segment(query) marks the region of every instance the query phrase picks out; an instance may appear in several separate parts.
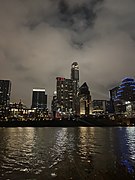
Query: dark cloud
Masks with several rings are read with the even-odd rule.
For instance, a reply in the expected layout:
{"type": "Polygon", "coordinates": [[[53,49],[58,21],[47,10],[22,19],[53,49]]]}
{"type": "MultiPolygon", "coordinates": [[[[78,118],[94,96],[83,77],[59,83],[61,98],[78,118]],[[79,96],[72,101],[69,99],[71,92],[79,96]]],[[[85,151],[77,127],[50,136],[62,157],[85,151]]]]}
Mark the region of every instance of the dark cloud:
{"type": "Polygon", "coordinates": [[[73,61],[78,61],[80,68],[80,86],[85,80],[90,87],[93,99],[98,98],[108,98],[108,89],[112,88],[113,85],[117,85],[122,78],[126,76],[134,76],[135,59],[135,25],[134,21],[135,17],[135,0],[118,0],[115,2],[111,0],[43,0],[5,0],[0,2],[0,73],[1,79],[12,79],[12,100],[18,101],[21,97],[27,105],[31,105],[31,96],[32,88],[36,87],[45,88],[50,98],[55,90],[56,83],[55,78],[58,76],[70,77],[70,66],[73,61]]]}
{"type": "Polygon", "coordinates": [[[59,8],[59,13],[60,11],[59,17],[62,23],[75,31],[79,32],[86,29],[86,28],[92,24],[95,17],[96,17],[96,13],[94,11],[94,5],[96,4],[85,3],[80,6],[76,6],[72,7],[69,6],[68,2],[64,1],[60,1],[59,8]]]}

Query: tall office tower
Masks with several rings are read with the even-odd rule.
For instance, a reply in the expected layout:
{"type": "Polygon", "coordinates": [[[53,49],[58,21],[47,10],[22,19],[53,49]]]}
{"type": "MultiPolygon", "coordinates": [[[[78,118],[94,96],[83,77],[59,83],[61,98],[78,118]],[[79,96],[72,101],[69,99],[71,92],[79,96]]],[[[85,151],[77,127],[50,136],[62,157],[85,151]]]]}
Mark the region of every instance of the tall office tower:
{"type": "Polygon", "coordinates": [[[11,87],[11,81],[9,80],[0,80],[0,106],[4,106],[5,107],[9,105],[10,101],[11,87]]]}
{"type": "Polygon", "coordinates": [[[89,88],[86,82],[84,83],[83,84],[79,89],[79,93],[80,107],[80,114],[83,115],[89,115],[91,112],[91,97],[90,93],[89,88]]]}
{"type": "Polygon", "coordinates": [[[110,92],[109,96],[110,94],[110,107],[113,114],[115,112],[115,108],[114,104],[117,94],[117,92],[119,88],[119,86],[117,86],[108,91],[110,92]]]}
{"type": "Polygon", "coordinates": [[[73,80],[74,86],[74,92],[76,95],[79,91],[79,66],[77,62],[73,62],[71,66],[71,79],[73,80]]]}
{"type": "Polygon", "coordinates": [[[79,102],[78,96],[79,90],[79,66],[77,62],[73,62],[71,66],[71,80],[73,80],[73,110],[75,114],[79,114],[79,105],[80,107],[79,102]]]}
{"type": "Polygon", "coordinates": [[[56,78],[57,82],[56,88],[57,90],[57,109],[58,109],[63,112],[69,112],[73,110],[72,108],[73,106],[73,81],[71,79],[67,79],[60,77],[58,77],[56,78]]]}
{"type": "Polygon", "coordinates": [[[113,88],[110,90],[110,100],[114,101],[116,99],[118,88],[119,90],[119,86],[117,86],[113,88]]]}
{"type": "Polygon", "coordinates": [[[57,80],[56,84],[57,98],[57,109],[61,111],[63,111],[64,107],[64,88],[65,78],[61,77],[57,77],[56,80],[57,80]]]}
{"type": "Polygon", "coordinates": [[[65,97],[64,95],[65,99],[65,110],[69,112],[73,112],[73,81],[70,79],[65,79],[65,97]]]}
{"type": "Polygon", "coordinates": [[[33,89],[32,102],[32,108],[34,108],[40,110],[45,110],[47,107],[47,95],[45,93],[45,89],[33,89]]]}

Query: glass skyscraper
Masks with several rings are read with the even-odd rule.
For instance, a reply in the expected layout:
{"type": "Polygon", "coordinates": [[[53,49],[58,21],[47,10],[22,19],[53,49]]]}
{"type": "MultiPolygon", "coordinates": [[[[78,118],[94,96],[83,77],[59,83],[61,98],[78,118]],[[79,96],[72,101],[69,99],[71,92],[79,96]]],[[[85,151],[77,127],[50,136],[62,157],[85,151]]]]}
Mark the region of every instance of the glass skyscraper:
{"type": "Polygon", "coordinates": [[[80,109],[79,111],[80,107],[78,94],[79,92],[79,66],[77,62],[73,62],[71,66],[71,79],[73,82],[73,110],[74,114],[79,114],[80,112],[79,113],[80,109]]]}
{"type": "Polygon", "coordinates": [[[45,89],[33,89],[32,100],[32,108],[40,110],[45,110],[47,107],[47,95],[45,93],[45,89]]]}
{"type": "Polygon", "coordinates": [[[10,101],[11,87],[11,81],[9,80],[0,80],[0,104],[1,108],[3,105],[5,107],[9,105],[10,101]]]}
{"type": "Polygon", "coordinates": [[[90,113],[91,97],[90,93],[89,88],[86,82],[84,83],[83,84],[79,89],[79,93],[80,107],[80,114],[87,115],[91,114],[90,113]]]}
{"type": "Polygon", "coordinates": [[[124,113],[128,111],[129,111],[128,109],[130,109],[130,114],[131,114],[131,112],[135,111],[135,82],[134,78],[128,77],[127,77],[123,79],[118,87],[116,87],[111,90],[110,91],[110,95],[111,95],[110,99],[113,105],[114,109],[116,113],[124,113]]]}

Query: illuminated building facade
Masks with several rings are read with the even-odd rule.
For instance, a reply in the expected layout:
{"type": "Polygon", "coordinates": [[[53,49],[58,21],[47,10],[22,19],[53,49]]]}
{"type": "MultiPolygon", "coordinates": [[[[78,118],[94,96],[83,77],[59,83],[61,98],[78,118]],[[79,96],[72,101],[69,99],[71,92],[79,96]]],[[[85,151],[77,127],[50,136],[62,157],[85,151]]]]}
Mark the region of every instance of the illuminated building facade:
{"type": "Polygon", "coordinates": [[[107,111],[107,100],[93,100],[92,103],[92,113],[95,114],[105,114],[107,111]]]}
{"type": "MultiPolygon", "coordinates": [[[[79,91],[79,67],[77,62],[73,62],[71,66],[71,78],[69,79],[61,77],[57,77],[56,79],[57,83],[56,81],[57,100],[55,100],[55,102],[57,101],[57,108],[55,108],[58,111],[65,113],[65,112],[68,113],[78,114],[79,112],[79,99],[78,95],[79,91]]],[[[53,99],[53,103],[54,105],[54,100],[53,99]]],[[[54,106],[56,107],[56,105],[54,106]]]]}
{"type": "Polygon", "coordinates": [[[91,97],[90,93],[89,88],[86,82],[79,88],[79,93],[80,107],[80,115],[89,115],[91,112],[91,97]]]}
{"type": "Polygon", "coordinates": [[[117,92],[116,98],[116,102],[118,100],[131,101],[135,101],[135,80],[132,78],[126,77],[128,78],[124,78],[121,83],[117,92]]]}
{"type": "Polygon", "coordinates": [[[71,79],[73,82],[73,110],[75,114],[79,114],[79,105],[80,107],[79,102],[78,94],[79,92],[79,66],[77,62],[73,62],[71,66],[71,79]]]}
{"type": "Polygon", "coordinates": [[[134,78],[127,77],[123,79],[119,86],[115,88],[111,90],[110,91],[110,98],[112,102],[116,113],[121,113],[130,114],[134,112],[135,108],[135,82],[134,78]],[[113,90],[115,89],[115,91],[113,90]]]}
{"type": "Polygon", "coordinates": [[[57,86],[56,84],[57,88],[56,86],[57,90],[57,109],[58,109],[63,112],[68,112],[72,111],[73,107],[73,81],[70,79],[66,79],[62,77],[58,77],[56,78],[57,82],[57,86]]]}
{"type": "Polygon", "coordinates": [[[33,109],[42,110],[46,110],[47,106],[47,96],[45,92],[45,89],[33,89],[32,100],[32,107],[33,109]]]}
{"type": "Polygon", "coordinates": [[[9,106],[10,101],[11,87],[11,81],[9,80],[0,80],[0,105],[1,107],[5,107],[9,106]]]}
{"type": "Polygon", "coordinates": [[[73,80],[73,87],[74,93],[76,96],[79,91],[79,66],[77,62],[73,62],[71,66],[71,80],[73,80]]]}

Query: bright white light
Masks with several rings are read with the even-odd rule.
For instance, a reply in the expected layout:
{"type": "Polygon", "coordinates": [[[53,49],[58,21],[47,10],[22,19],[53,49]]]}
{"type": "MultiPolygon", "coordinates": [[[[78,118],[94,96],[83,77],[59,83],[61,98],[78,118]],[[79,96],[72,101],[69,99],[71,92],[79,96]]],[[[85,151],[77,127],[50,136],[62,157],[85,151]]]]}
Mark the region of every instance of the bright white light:
{"type": "Polygon", "coordinates": [[[130,104],[131,102],[130,101],[126,101],[125,104],[130,104]]]}
{"type": "Polygon", "coordinates": [[[54,95],[57,95],[57,91],[54,91],[54,95]]]}
{"type": "Polygon", "coordinates": [[[45,89],[33,89],[33,91],[41,92],[45,92],[45,89]]]}

